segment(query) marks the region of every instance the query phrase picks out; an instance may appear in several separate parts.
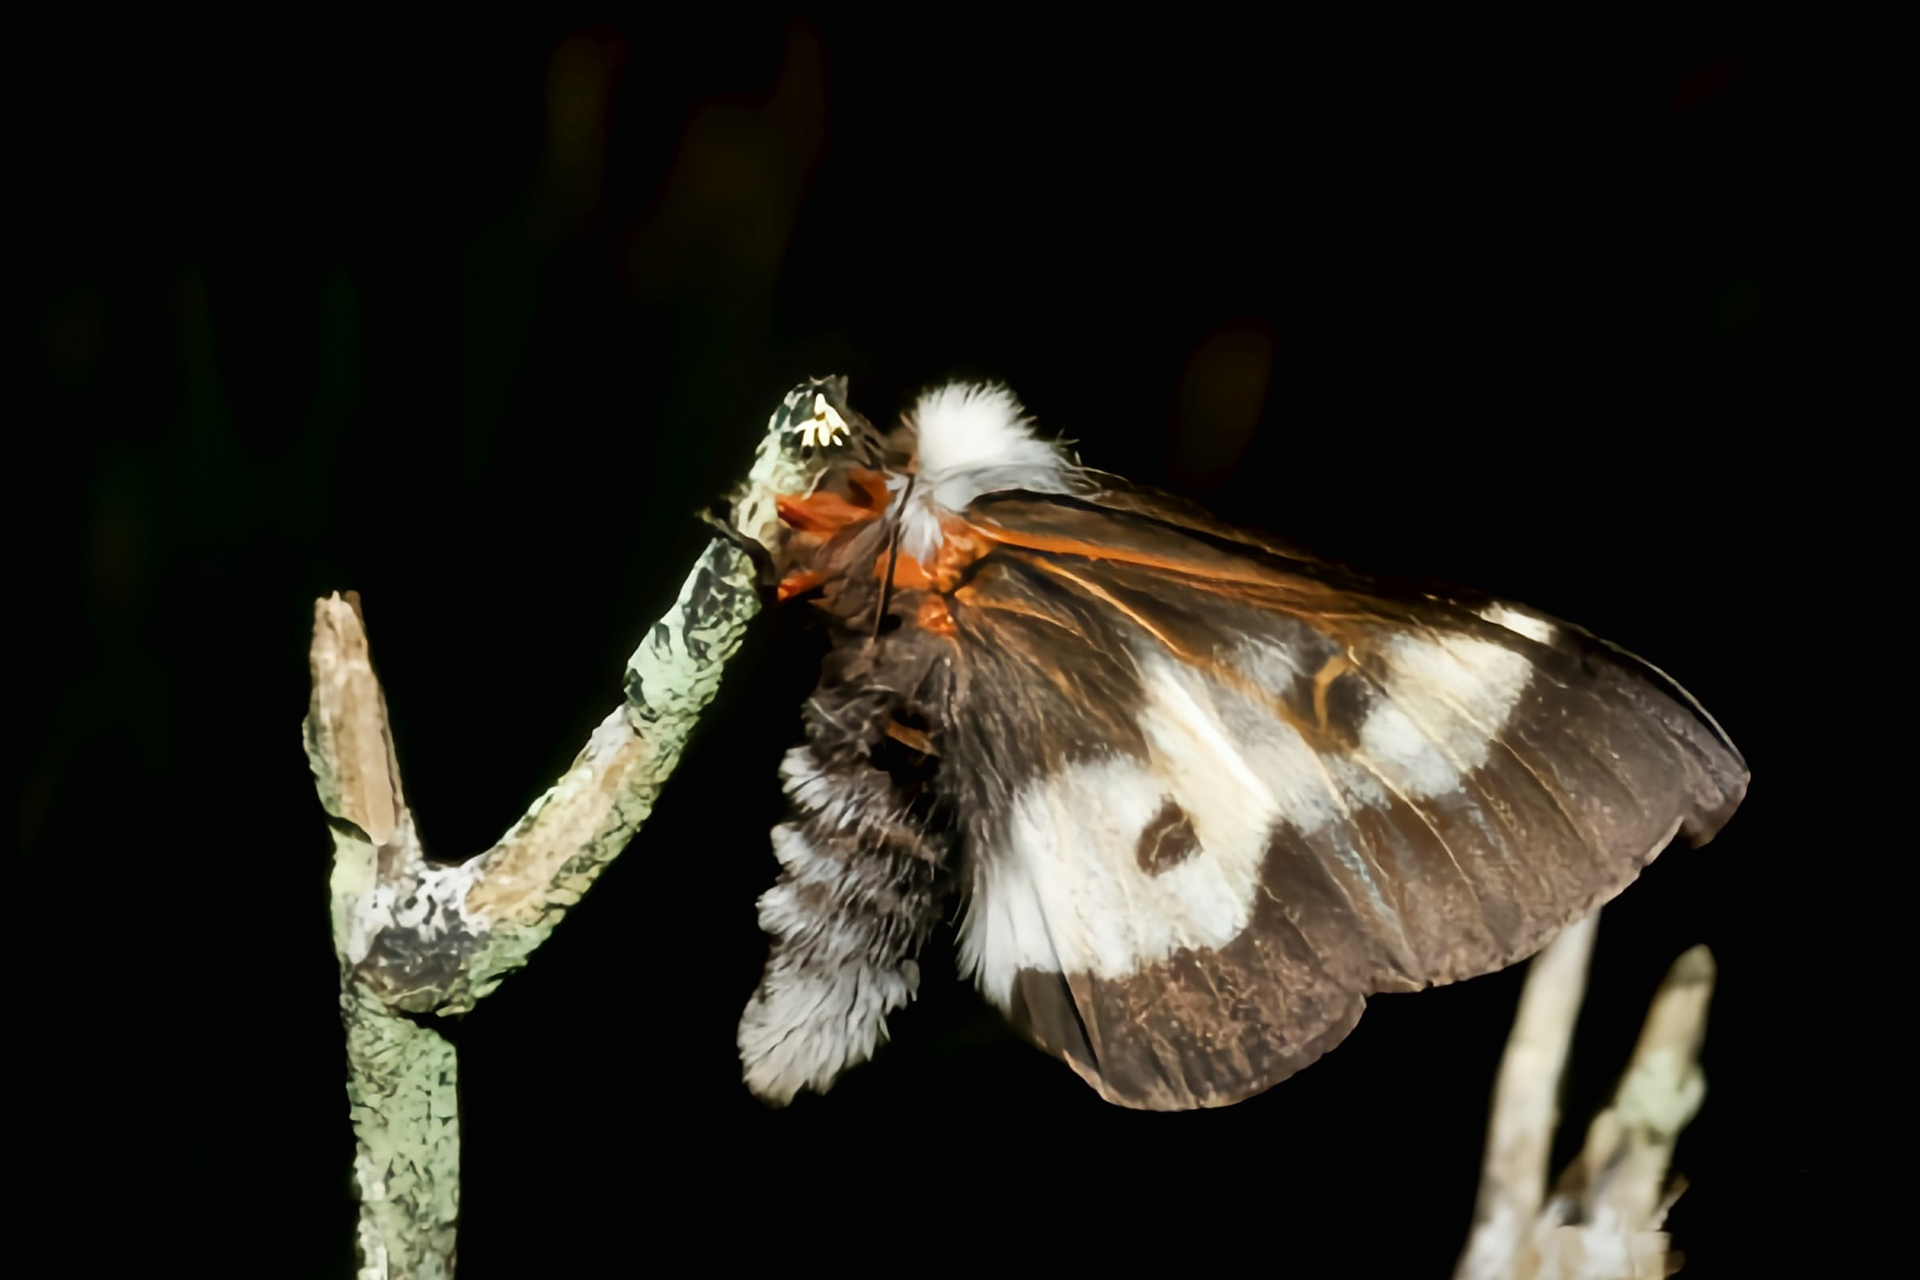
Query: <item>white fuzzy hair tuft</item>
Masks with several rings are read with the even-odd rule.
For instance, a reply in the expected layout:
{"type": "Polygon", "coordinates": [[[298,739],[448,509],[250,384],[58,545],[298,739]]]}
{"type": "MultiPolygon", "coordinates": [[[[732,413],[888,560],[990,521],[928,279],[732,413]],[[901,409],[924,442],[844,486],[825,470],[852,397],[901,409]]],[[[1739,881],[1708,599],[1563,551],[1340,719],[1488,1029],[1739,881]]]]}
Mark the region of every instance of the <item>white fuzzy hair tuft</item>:
{"type": "Polygon", "coordinates": [[[918,473],[911,508],[903,515],[904,550],[925,559],[939,544],[938,509],[958,513],[983,493],[1014,489],[1042,492],[1066,492],[1074,462],[1060,445],[1038,438],[1025,408],[1007,386],[994,383],[951,382],[923,393],[905,417],[917,440],[918,473]]]}

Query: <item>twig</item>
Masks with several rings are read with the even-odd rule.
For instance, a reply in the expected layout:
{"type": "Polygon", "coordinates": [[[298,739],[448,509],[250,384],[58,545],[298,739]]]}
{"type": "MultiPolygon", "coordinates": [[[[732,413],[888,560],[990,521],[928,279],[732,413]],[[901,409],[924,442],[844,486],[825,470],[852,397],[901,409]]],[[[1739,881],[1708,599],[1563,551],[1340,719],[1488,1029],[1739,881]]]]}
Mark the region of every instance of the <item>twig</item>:
{"type": "Polygon", "coordinates": [[[1666,1183],[1674,1143],[1705,1097],[1705,1081],[1697,1061],[1716,972],[1707,947],[1693,947],[1675,962],[1655,997],[1613,1103],[1590,1124],[1584,1149],[1548,1197],[1543,1193],[1558,1093],[1584,985],[1597,915],[1571,928],[1533,961],[1497,1081],[1482,1179],[1472,1232],[1455,1274],[1457,1280],[1661,1280],[1680,1268],[1661,1226],[1684,1182],[1666,1183]]]}
{"type": "Polygon", "coordinates": [[[1698,1059],[1716,975],[1712,954],[1704,945],[1691,948],[1674,963],[1654,998],[1631,1059],[1610,1106],[1592,1121],[1582,1153],[1562,1176],[1542,1218],[1539,1242],[1542,1280],[1622,1277],[1626,1280],[1658,1280],[1679,1270],[1680,1262],[1663,1230],[1666,1214],[1686,1186],[1682,1178],[1668,1184],[1668,1173],[1677,1136],[1697,1113],[1705,1097],[1706,1083],[1698,1059]]]}
{"type": "Polygon", "coordinates": [[[362,1270],[365,1280],[450,1276],[456,1252],[459,1141],[453,1045],[417,1016],[466,1013],[528,958],[642,826],[761,602],[761,582],[747,540],[769,547],[778,533],[775,494],[804,491],[823,460],[816,449],[802,446],[794,424],[811,416],[819,392],[844,405],[844,379],[810,383],[792,393],[772,419],[730,513],[738,539],[716,538],[695,562],[672,609],[650,630],[626,667],[625,702],[596,729],[570,768],[491,849],[456,865],[429,864],[402,789],[383,692],[374,674],[358,598],[351,592],[316,601],[311,661],[314,688],[304,736],[317,788],[333,832],[332,916],[347,1036],[362,1270]]]}
{"type": "Polygon", "coordinates": [[[1456,1272],[1456,1280],[1505,1280],[1526,1273],[1517,1269],[1545,1199],[1547,1164],[1558,1115],[1557,1096],[1585,986],[1598,914],[1572,925],[1532,960],[1497,1078],[1472,1236],[1456,1272]]]}

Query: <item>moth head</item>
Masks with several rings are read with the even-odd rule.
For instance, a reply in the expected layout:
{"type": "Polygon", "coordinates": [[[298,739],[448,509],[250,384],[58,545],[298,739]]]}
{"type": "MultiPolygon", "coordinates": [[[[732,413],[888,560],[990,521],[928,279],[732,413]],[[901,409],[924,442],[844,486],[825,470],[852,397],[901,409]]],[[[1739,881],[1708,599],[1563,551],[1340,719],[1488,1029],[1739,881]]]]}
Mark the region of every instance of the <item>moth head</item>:
{"type": "Polygon", "coordinates": [[[1063,444],[1044,438],[1022,404],[1004,384],[950,380],[918,394],[892,433],[884,439],[846,403],[844,378],[805,383],[790,393],[774,421],[776,432],[804,461],[775,499],[780,524],[775,553],[781,599],[811,593],[818,588],[832,595],[850,573],[896,586],[927,583],[974,555],[965,539],[954,545],[955,530],[964,531],[964,511],[983,494],[1013,490],[1054,494],[1074,488],[1080,469],[1063,444]]]}

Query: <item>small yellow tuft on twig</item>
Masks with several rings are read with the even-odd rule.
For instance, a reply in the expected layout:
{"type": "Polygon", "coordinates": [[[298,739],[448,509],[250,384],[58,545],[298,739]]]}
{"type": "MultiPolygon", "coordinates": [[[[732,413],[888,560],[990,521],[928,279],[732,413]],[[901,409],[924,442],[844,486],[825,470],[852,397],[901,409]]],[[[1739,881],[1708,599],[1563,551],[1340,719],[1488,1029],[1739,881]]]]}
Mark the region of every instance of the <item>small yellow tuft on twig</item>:
{"type": "Polygon", "coordinates": [[[850,428],[846,421],[832,406],[823,393],[816,393],[813,416],[797,424],[795,428],[799,433],[803,445],[813,447],[837,445],[850,434],[850,428]]]}

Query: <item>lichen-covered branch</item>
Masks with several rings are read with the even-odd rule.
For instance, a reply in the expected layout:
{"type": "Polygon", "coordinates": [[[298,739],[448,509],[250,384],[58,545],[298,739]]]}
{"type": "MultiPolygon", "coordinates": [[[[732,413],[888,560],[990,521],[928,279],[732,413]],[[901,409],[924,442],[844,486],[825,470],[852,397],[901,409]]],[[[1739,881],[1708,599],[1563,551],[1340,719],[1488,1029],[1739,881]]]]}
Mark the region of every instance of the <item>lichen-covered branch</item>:
{"type": "Polygon", "coordinates": [[[314,688],[304,734],[317,789],[333,830],[332,922],[341,971],[359,1190],[362,1275],[371,1279],[450,1276],[455,1254],[459,1149],[453,1046],[416,1016],[464,1014],[528,958],[644,823],[761,601],[759,574],[748,548],[779,536],[775,495],[803,491],[821,461],[818,432],[800,433],[823,396],[844,408],[844,380],[835,378],[798,387],[774,415],[729,515],[741,539],[715,538],[689,572],[673,607],[650,631],[627,664],[624,702],[596,729],[569,769],[491,849],[454,865],[428,863],[401,785],[383,693],[374,673],[360,603],[351,592],[316,602],[311,661],[314,688]]]}
{"type": "Polygon", "coordinates": [[[1674,963],[1655,996],[1634,1051],[1611,1104],[1591,1123],[1582,1152],[1563,1174],[1542,1215],[1538,1238],[1541,1280],[1594,1276],[1632,1280],[1659,1280],[1680,1268],[1663,1228],[1667,1212],[1684,1188],[1684,1180],[1668,1178],[1676,1139],[1703,1103],[1707,1084],[1698,1060],[1717,971],[1710,951],[1703,945],[1691,948],[1674,963]]]}
{"type": "Polygon", "coordinates": [[[1473,1228],[1455,1280],[1661,1280],[1679,1268],[1661,1226],[1682,1185],[1666,1181],[1674,1143],[1705,1097],[1705,1084],[1698,1060],[1716,970],[1705,946],[1692,948],[1674,963],[1652,1003],[1631,1061],[1610,1106],[1590,1124],[1583,1153],[1562,1175],[1551,1196],[1546,1195],[1547,1162],[1557,1115],[1557,1097],[1585,984],[1597,915],[1573,927],[1533,961],[1497,1080],[1473,1228]]]}
{"type": "Polygon", "coordinates": [[[1473,1230],[1455,1280],[1512,1280],[1545,1198],[1549,1154],[1558,1116],[1557,1097],[1577,1017],[1582,1002],[1597,921],[1595,914],[1570,927],[1532,960],[1496,1082],[1473,1230]]]}

